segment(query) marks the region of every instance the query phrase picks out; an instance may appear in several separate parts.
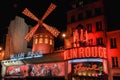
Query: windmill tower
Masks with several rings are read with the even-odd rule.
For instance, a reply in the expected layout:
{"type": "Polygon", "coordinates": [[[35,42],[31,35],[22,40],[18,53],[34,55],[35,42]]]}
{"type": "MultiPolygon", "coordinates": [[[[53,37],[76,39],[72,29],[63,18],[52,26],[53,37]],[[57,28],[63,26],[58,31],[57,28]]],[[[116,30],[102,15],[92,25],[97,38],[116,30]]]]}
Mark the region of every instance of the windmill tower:
{"type": "Polygon", "coordinates": [[[50,26],[43,22],[46,18],[56,7],[56,5],[52,3],[51,3],[47,10],[41,19],[39,19],[31,12],[26,8],[25,9],[22,13],[32,19],[38,22],[30,31],[31,32],[27,33],[26,37],[25,35],[25,40],[29,42],[33,36],[33,46],[32,50],[33,52],[36,51],[42,51],[43,54],[47,54],[52,52],[54,49],[54,37],[57,37],[58,36],[60,32],[55,28],[51,26],[50,26]]]}

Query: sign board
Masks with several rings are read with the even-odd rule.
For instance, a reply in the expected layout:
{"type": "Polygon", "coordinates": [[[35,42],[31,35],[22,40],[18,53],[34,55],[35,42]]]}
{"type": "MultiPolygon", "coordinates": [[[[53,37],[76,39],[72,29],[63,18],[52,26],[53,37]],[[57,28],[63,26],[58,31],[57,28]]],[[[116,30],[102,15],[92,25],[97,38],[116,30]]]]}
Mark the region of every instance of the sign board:
{"type": "Polygon", "coordinates": [[[99,76],[103,74],[103,69],[102,62],[87,62],[81,63],[83,62],[79,63],[73,63],[72,65],[73,71],[72,71],[74,75],[85,76],[99,76]]]}
{"type": "Polygon", "coordinates": [[[18,60],[31,58],[42,57],[43,55],[42,56],[42,51],[35,51],[37,52],[32,52],[24,53],[20,52],[22,53],[12,54],[10,57],[10,59],[13,60],[18,60]]]}
{"type": "Polygon", "coordinates": [[[64,51],[64,60],[72,59],[77,58],[107,58],[106,49],[107,48],[101,47],[81,47],[77,48],[78,47],[70,49],[64,51]]]}

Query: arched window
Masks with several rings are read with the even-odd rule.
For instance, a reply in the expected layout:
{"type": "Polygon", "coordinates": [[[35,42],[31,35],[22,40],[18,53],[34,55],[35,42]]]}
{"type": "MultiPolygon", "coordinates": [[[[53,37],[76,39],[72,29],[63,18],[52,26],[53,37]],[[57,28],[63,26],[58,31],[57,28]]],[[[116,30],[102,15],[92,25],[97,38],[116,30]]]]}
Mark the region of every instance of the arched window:
{"type": "Polygon", "coordinates": [[[45,44],[48,44],[48,38],[45,38],[45,44]]]}
{"type": "Polygon", "coordinates": [[[53,43],[51,38],[50,41],[50,45],[54,44],[53,43]]]}
{"type": "Polygon", "coordinates": [[[38,43],[38,39],[36,38],[34,42],[36,45],[38,43]]]}
{"type": "Polygon", "coordinates": [[[39,43],[43,43],[43,38],[40,37],[39,39],[39,43]]]}

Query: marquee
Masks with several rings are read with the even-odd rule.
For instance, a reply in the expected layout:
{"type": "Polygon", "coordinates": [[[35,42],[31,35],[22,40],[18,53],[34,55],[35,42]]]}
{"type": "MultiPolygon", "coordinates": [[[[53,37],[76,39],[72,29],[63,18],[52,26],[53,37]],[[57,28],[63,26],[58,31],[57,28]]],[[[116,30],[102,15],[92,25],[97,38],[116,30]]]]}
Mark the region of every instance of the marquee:
{"type": "Polygon", "coordinates": [[[64,51],[64,60],[72,59],[77,58],[92,58],[90,57],[95,58],[107,58],[106,49],[107,48],[101,47],[81,47],[77,48],[78,47],[70,49],[64,51]]]}

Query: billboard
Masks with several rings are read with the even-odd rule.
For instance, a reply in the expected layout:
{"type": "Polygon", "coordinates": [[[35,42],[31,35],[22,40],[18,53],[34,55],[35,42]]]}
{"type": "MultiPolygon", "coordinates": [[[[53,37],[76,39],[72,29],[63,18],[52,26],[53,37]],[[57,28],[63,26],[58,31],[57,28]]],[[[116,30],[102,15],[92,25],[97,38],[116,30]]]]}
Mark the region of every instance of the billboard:
{"type": "Polygon", "coordinates": [[[30,72],[31,76],[64,76],[65,75],[64,64],[65,63],[50,63],[48,64],[36,64],[32,65],[31,74],[30,72]]]}
{"type": "Polygon", "coordinates": [[[100,47],[78,47],[80,48],[77,47],[70,49],[65,50],[64,53],[64,60],[68,60],[78,58],[105,58],[106,60],[107,57],[106,48],[102,47],[98,46],[100,47]]]}
{"type": "Polygon", "coordinates": [[[29,66],[25,65],[21,65],[23,66],[11,66],[7,67],[6,72],[6,76],[28,76],[29,66]]]}
{"type": "Polygon", "coordinates": [[[65,62],[60,62],[56,63],[52,63],[38,64],[23,65],[19,66],[8,66],[6,69],[6,76],[25,76],[23,77],[30,76],[64,76],[65,75],[65,71],[64,68],[65,70],[64,63],[65,62]]]}

